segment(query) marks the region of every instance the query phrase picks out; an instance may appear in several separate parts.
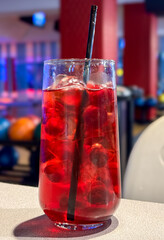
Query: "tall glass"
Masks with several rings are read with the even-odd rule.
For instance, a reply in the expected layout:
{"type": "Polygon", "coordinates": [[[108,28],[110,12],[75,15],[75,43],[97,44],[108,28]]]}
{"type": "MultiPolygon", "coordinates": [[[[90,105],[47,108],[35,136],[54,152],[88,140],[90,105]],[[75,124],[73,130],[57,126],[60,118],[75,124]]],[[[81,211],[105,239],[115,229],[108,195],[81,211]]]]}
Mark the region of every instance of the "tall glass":
{"type": "Polygon", "coordinates": [[[115,62],[110,60],[96,59],[89,60],[85,59],[62,59],[60,60],[49,60],[44,62],[43,96],[42,109],[41,144],[40,162],[39,193],[40,205],[47,216],[58,226],[70,229],[89,229],[97,227],[109,220],[118,205],[120,198],[120,173],[119,156],[118,133],[117,103],[115,77],[115,62]]]}

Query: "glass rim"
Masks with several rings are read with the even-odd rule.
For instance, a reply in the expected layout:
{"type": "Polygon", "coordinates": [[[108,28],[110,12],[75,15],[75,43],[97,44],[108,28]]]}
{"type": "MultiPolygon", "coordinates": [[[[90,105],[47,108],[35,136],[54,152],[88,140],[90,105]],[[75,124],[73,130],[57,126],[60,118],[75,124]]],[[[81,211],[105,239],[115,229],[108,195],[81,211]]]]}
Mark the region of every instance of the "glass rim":
{"type": "Polygon", "coordinates": [[[64,59],[52,59],[46,60],[45,59],[44,64],[50,64],[63,63],[65,62],[70,63],[68,62],[72,63],[71,62],[79,63],[90,62],[95,63],[99,63],[103,62],[101,63],[115,64],[115,61],[111,59],[106,59],[90,58],[70,58],[66,59],[66,58],[64,59]]]}

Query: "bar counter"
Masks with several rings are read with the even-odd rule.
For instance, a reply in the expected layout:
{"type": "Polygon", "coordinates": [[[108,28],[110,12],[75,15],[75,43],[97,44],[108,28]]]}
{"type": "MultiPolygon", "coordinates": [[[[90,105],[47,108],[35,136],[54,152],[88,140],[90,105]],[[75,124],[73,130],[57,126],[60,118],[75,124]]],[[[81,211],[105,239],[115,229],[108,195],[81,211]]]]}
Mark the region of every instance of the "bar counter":
{"type": "Polygon", "coordinates": [[[0,203],[0,240],[25,239],[29,240],[48,239],[67,239],[65,238],[80,240],[84,239],[85,240],[89,239],[102,240],[164,240],[164,204],[121,199],[121,202],[113,217],[111,219],[111,224],[108,223],[97,229],[87,230],[82,232],[78,231],[71,231],[57,228],[53,224],[44,214],[39,205],[38,198],[38,188],[4,183],[0,183],[0,194],[1,198],[0,203]]]}

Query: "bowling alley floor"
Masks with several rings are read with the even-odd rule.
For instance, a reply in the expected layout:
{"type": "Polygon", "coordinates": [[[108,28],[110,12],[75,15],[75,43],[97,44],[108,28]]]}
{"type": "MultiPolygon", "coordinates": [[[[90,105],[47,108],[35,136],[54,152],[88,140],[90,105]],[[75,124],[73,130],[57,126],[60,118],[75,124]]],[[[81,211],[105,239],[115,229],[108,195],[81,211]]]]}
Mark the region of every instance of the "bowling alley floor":
{"type": "MultiPolygon", "coordinates": [[[[29,162],[30,156],[30,152],[27,150],[21,147],[15,147],[16,149],[19,153],[19,160],[17,164],[17,165],[14,166],[13,169],[7,170],[0,169],[0,181],[2,182],[18,184],[33,186],[37,186],[38,184],[38,176],[37,172],[35,177],[35,172],[32,176],[31,172],[30,161],[29,162]]],[[[145,124],[135,123],[133,127],[133,144],[134,144],[142,132],[148,125],[149,124],[145,124]]],[[[37,159],[34,159],[34,161],[36,160],[37,162],[37,159]]]]}
{"type": "Polygon", "coordinates": [[[139,123],[135,123],[133,127],[133,144],[134,144],[140,135],[143,131],[149,124],[150,123],[141,123],[143,124],[139,123]]]}

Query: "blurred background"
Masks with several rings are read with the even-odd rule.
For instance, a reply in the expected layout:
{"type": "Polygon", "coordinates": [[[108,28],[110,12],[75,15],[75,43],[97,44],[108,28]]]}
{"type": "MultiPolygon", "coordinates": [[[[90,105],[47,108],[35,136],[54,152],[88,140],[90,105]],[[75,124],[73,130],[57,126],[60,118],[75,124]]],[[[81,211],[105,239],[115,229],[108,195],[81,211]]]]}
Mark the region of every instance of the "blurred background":
{"type": "Polygon", "coordinates": [[[43,69],[43,61],[47,59],[56,58],[84,58],[86,50],[89,18],[91,5],[94,4],[98,5],[98,12],[94,46],[93,55],[94,58],[114,59],[116,63],[118,109],[119,117],[121,164],[122,181],[123,180],[130,153],[136,141],[144,129],[152,122],[164,114],[164,1],[162,0],[85,0],[30,0],[26,1],[18,0],[1,0],[0,17],[0,181],[21,184],[37,186],[38,182],[41,106],[41,96],[43,69]]]}

